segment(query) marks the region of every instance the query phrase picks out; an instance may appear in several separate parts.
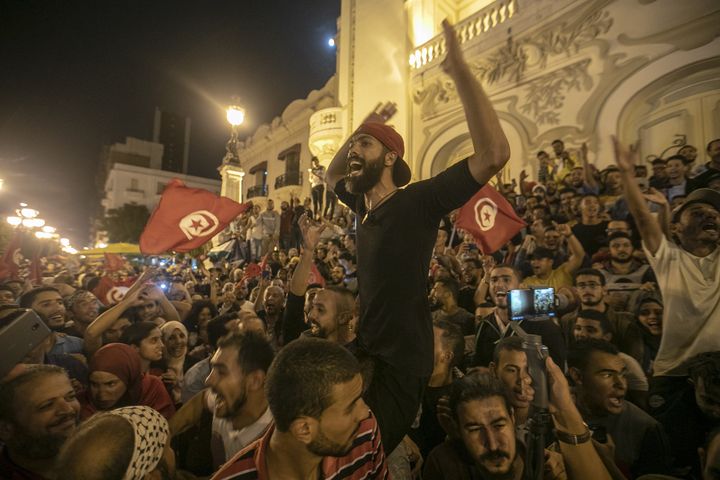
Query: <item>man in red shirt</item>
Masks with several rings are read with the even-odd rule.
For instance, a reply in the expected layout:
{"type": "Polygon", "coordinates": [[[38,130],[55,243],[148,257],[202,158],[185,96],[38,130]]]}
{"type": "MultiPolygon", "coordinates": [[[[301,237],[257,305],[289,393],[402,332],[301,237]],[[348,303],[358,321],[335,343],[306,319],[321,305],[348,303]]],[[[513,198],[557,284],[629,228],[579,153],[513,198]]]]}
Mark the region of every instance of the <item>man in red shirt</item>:
{"type": "Polygon", "coordinates": [[[221,480],[235,478],[242,472],[244,479],[292,478],[383,479],[389,477],[377,422],[362,398],[363,384],[359,362],[346,348],[326,340],[309,338],[293,341],[279,352],[269,369],[266,384],[268,402],[274,421],[263,436],[238,453],[211,478],[221,480]]]}

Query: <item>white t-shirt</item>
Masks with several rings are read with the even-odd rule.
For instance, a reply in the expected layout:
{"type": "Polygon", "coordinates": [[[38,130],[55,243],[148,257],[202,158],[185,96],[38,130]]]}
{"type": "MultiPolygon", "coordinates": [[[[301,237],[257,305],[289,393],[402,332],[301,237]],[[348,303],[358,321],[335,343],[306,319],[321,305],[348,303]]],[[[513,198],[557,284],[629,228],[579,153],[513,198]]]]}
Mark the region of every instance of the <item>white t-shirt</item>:
{"type": "MultiPolygon", "coordinates": [[[[239,451],[254,441],[259,438],[273,420],[272,415],[268,407],[265,411],[254,423],[239,430],[234,429],[231,419],[219,418],[213,414],[211,447],[214,467],[217,468],[231,458],[239,451]]],[[[208,409],[214,413],[216,396],[209,390],[206,399],[208,409]]]]}
{"type": "Polygon", "coordinates": [[[659,350],[654,363],[654,375],[682,376],[687,373],[678,368],[683,362],[700,353],[719,350],[720,344],[720,248],[716,248],[713,253],[705,257],[696,257],[668,240],[663,236],[658,250],[653,257],[643,242],[643,247],[649,263],[655,272],[664,302],[663,329],[659,350]]]}

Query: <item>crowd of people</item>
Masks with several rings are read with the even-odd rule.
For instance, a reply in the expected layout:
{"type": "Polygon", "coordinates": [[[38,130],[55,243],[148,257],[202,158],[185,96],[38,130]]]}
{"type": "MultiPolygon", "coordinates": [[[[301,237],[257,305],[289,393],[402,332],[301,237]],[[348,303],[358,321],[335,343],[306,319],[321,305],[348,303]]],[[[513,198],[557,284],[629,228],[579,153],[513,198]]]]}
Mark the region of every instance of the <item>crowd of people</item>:
{"type": "Polygon", "coordinates": [[[601,171],[589,162],[586,145],[571,151],[559,139],[537,154],[539,177],[507,182],[500,173],[511,153],[494,110],[462,57],[452,26],[444,22],[448,54],[442,66],[452,78],[464,108],[475,153],[430,179],[411,183],[402,138],[385,123],[394,112],[386,108],[370,115],[325,169],[313,161],[312,198],[282,203],[278,214],[271,199],[240,216],[231,227],[239,248],[236,257],[219,261],[174,257],[162,268],[128,263],[120,268],[85,261],[71,269],[48,260],[42,286],[17,277],[0,284],[0,325],[10,325],[30,308],[51,330],[0,382],[0,477],[12,479],[274,478],[571,479],[719,479],[720,473],[720,138],[707,143],[708,163],[697,165],[698,149],[687,144],[647,168],[639,159],[637,146],[626,146],[614,139],[615,164],[601,171]],[[454,227],[457,210],[494,177],[497,189],[528,225],[498,252],[481,252],[472,235],[454,227]],[[514,290],[553,287],[554,306],[542,305],[544,314],[516,317],[512,302],[514,290]],[[549,354],[542,362],[548,383],[539,386],[531,365],[536,361],[515,326],[540,337],[549,354]],[[129,287],[120,301],[104,302],[94,293],[105,278],[129,287]],[[551,419],[539,449],[535,443],[541,394],[546,395],[551,419]]]}

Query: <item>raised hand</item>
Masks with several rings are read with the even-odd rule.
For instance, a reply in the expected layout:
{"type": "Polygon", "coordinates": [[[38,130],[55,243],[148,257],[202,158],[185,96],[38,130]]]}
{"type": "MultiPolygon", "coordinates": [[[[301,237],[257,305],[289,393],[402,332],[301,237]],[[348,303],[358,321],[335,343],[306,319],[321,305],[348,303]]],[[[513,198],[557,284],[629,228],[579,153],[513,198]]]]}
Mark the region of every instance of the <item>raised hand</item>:
{"type": "Polygon", "coordinates": [[[650,188],[647,192],[642,195],[645,199],[657,204],[664,205],[670,204],[669,203],[665,195],[654,188],[650,188]]]}
{"type": "Polygon", "coordinates": [[[319,224],[314,221],[305,213],[299,218],[298,223],[301,233],[303,241],[303,248],[313,251],[319,242],[321,233],[325,230],[327,224],[319,224]]]}
{"type": "Polygon", "coordinates": [[[630,173],[634,175],[635,167],[637,163],[639,155],[639,142],[633,144],[628,147],[624,145],[618,140],[616,136],[612,136],[612,140],[613,144],[616,163],[621,172],[630,173]]]}
{"type": "Polygon", "coordinates": [[[444,72],[452,76],[457,73],[460,68],[466,67],[466,63],[461,50],[457,34],[452,24],[445,18],[442,22],[446,48],[446,56],[441,65],[444,72]]]}

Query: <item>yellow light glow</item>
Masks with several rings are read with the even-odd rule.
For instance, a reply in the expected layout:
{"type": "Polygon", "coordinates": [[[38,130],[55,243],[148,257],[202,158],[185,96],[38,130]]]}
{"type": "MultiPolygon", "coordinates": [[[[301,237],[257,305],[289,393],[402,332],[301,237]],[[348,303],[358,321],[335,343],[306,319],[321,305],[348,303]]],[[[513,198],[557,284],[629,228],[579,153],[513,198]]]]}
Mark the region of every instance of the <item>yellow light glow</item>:
{"type": "Polygon", "coordinates": [[[97,248],[103,249],[107,247],[107,244],[103,242],[99,242],[94,246],[97,248]]]}
{"type": "Polygon", "coordinates": [[[33,218],[37,217],[39,213],[37,210],[30,208],[22,208],[20,211],[21,216],[25,218],[33,218]]]}
{"type": "Polygon", "coordinates": [[[74,248],[70,246],[66,246],[62,248],[63,251],[70,254],[76,254],[78,251],[74,248]]]}
{"type": "Polygon", "coordinates": [[[22,220],[22,225],[29,228],[38,228],[44,226],[45,222],[45,220],[44,219],[34,218],[26,218],[22,220]]]}
{"type": "Polygon", "coordinates": [[[69,239],[65,238],[60,238],[60,244],[65,247],[69,247],[70,246],[70,242],[69,239]]]}
{"type": "Polygon", "coordinates": [[[46,233],[54,233],[56,232],[56,228],[51,226],[47,226],[47,225],[42,227],[42,231],[46,233]]]}
{"type": "Polygon", "coordinates": [[[226,117],[228,122],[233,126],[237,126],[241,125],[244,121],[245,115],[245,110],[239,106],[233,105],[228,108],[226,117]]]}
{"type": "Polygon", "coordinates": [[[10,216],[6,218],[7,223],[14,227],[19,226],[22,222],[22,218],[15,216],[10,216]]]}
{"type": "Polygon", "coordinates": [[[52,234],[50,233],[39,231],[37,232],[35,232],[35,236],[40,239],[47,239],[52,238],[52,234]]]}

